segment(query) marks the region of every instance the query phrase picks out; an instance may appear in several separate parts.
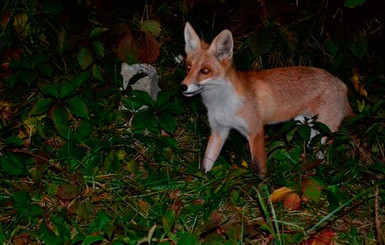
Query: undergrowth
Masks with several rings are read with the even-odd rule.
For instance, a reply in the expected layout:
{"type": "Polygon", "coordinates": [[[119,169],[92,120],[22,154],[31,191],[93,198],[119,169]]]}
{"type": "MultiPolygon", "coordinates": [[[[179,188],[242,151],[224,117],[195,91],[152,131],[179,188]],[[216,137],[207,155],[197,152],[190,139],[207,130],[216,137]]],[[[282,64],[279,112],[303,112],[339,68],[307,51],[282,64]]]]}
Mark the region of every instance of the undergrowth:
{"type": "Polygon", "coordinates": [[[279,5],[262,1],[122,1],[90,1],[19,0],[5,2],[1,9],[0,132],[0,244],[319,244],[384,244],[385,106],[384,16],[382,10],[384,4],[377,1],[347,1],[336,3],[309,1],[297,5],[278,0],[279,5]],[[282,124],[266,126],[267,177],[262,179],[247,168],[250,158],[246,139],[233,131],[213,169],[206,175],[199,170],[209,130],[205,110],[199,98],[182,98],[177,88],[185,75],[183,60],[178,57],[184,53],[183,28],[185,21],[190,21],[207,41],[224,28],[231,28],[235,39],[235,64],[238,69],[254,70],[293,65],[310,65],[324,68],[342,79],[349,88],[349,97],[355,115],[346,119],[338,132],[332,134],[324,124],[313,123],[320,134],[309,142],[311,128],[307,122],[290,121],[282,124]],[[155,102],[146,92],[122,89],[121,62],[132,64],[143,62],[152,64],[158,70],[160,91],[155,102]],[[329,138],[324,146],[320,142],[324,136],[329,138]],[[324,160],[318,160],[320,151],[324,153],[324,160]]]}

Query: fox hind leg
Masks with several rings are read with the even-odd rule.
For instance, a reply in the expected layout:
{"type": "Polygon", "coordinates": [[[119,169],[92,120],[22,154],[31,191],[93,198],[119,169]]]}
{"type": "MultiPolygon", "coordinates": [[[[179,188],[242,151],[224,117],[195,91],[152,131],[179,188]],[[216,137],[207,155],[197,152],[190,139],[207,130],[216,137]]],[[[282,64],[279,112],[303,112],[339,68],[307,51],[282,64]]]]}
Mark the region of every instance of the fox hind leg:
{"type": "Polygon", "coordinates": [[[248,140],[250,147],[251,156],[252,160],[251,165],[252,170],[257,173],[261,176],[263,177],[265,176],[267,172],[266,163],[266,159],[264,141],[264,133],[263,129],[258,132],[258,133],[248,136],[248,140]]]}

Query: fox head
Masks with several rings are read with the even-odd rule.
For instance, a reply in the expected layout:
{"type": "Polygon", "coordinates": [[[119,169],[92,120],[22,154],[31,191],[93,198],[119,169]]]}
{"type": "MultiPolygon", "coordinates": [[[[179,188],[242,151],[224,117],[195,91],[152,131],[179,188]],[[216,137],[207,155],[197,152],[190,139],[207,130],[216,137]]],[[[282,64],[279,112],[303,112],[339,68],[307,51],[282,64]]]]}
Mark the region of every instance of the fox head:
{"type": "Polygon", "coordinates": [[[180,87],[184,95],[189,97],[213,89],[222,82],[229,70],[232,69],[233,45],[233,38],[231,32],[228,30],[224,30],[216,36],[210,45],[200,40],[197,34],[187,21],[184,31],[186,59],[186,77],[181,84],[180,87]]]}

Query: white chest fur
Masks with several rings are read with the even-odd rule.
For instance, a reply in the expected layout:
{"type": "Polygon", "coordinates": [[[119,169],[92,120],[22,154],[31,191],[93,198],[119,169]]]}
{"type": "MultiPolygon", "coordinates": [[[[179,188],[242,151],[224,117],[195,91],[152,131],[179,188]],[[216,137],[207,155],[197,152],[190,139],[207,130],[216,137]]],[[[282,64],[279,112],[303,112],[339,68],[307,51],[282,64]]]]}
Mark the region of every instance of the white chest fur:
{"type": "Polygon", "coordinates": [[[213,130],[218,130],[222,127],[233,128],[237,130],[242,134],[246,136],[248,131],[248,126],[244,119],[240,117],[238,112],[244,100],[236,94],[234,88],[230,82],[225,80],[219,80],[210,82],[211,86],[207,87],[202,93],[202,98],[205,105],[208,111],[208,117],[210,125],[213,130]]]}

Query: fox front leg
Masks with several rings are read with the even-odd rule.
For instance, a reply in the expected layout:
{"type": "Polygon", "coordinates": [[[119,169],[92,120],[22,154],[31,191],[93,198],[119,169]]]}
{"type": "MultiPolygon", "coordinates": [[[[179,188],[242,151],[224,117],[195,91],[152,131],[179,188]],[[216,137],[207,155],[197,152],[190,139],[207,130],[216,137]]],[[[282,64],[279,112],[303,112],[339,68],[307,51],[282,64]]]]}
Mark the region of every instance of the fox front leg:
{"type": "Polygon", "coordinates": [[[206,149],[203,161],[202,162],[202,168],[205,172],[206,173],[211,170],[214,164],[217,159],[226,139],[227,139],[230,129],[226,128],[221,128],[218,130],[213,130],[211,133],[206,149]]]}

